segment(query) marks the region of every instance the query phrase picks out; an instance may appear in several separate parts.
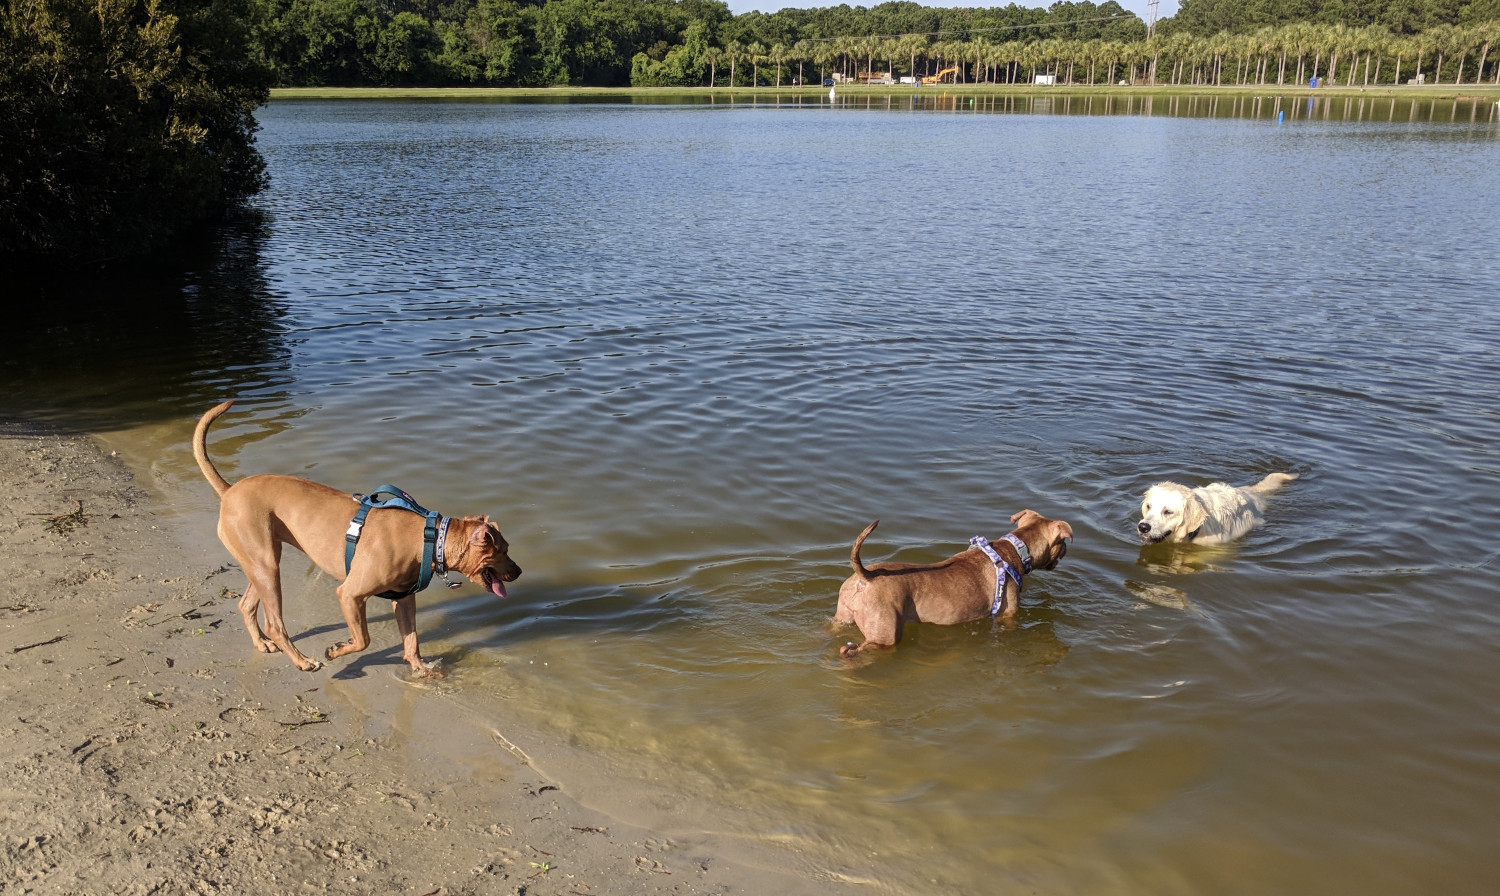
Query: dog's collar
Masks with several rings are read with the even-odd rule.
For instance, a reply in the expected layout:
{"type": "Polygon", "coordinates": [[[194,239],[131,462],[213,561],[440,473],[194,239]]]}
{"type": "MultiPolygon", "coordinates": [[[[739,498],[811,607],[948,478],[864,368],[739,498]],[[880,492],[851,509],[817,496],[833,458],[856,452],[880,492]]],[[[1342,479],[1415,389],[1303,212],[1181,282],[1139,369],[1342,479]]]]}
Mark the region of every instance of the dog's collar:
{"type": "MultiPolygon", "coordinates": [[[[1017,570],[996,551],[987,538],[977,535],[971,539],[970,544],[985,553],[997,568],[996,589],[990,613],[991,617],[998,616],[1003,605],[1005,580],[1007,576],[1014,580],[1019,591],[1023,585],[1022,572],[1017,570]]],[[[1021,541],[1012,535],[1003,537],[1016,547],[1026,572],[1030,571],[1032,565],[1029,552],[1021,541]]]]}
{"type": "Polygon", "coordinates": [[[448,528],[452,521],[452,517],[440,517],[436,533],[434,552],[433,570],[436,575],[446,577],[448,570],[445,554],[445,545],[448,528]]]}
{"type": "Polygon", "coordinates": [[[1033,569],[1033,560],[1028,548],[1022,540],[1013,533],[1008,533],[1002,538],[1010,543],[1016,550],[1022,564],[1024,573],[1029,574],[1033,569]]]}

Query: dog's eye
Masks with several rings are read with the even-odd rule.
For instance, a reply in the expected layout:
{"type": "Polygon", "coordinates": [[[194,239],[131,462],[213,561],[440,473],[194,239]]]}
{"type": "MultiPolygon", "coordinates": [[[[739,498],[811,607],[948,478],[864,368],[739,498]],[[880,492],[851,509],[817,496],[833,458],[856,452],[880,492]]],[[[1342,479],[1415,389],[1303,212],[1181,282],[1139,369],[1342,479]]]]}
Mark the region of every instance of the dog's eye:
{"type": "Polygon", "coordinates": [[[1169,508],[1163,510],[1163,516],[1170,516],[1174,514],[1174,511],[1169,508]]]}

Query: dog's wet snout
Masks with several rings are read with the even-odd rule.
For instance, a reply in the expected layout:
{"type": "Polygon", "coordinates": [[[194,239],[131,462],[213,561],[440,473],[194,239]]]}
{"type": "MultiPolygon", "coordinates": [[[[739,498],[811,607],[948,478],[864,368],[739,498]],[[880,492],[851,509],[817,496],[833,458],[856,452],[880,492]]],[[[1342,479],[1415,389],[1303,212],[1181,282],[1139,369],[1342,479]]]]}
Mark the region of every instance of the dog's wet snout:
{"type": "Polygon", "coordinates": [[[1137,526],[1138,530],[1141,534],[1148,534],[1151,530],[1151,524],[1145,521],[1141,521],[1137,526]]]}

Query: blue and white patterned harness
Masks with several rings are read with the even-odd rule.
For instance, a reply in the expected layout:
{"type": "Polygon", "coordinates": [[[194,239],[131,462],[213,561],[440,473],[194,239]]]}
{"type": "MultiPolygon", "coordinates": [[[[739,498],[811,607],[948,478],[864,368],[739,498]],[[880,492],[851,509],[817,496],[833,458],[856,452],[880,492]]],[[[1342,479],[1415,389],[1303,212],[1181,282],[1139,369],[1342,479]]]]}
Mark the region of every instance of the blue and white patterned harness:
{"type": "Polygon", "coordinates": [[[990,613],[991,617],[999,615],[1004,602],[1004,588],[1007,575],[1015,581],[1019,592],[1022,586],[1023,574],[1032,572],[1033,562],[1029,550],[1021,539],[1012,533],[1003,536],[1003,540],[1009,541],[1015,548],[1022,564],[1023,569],[1018,571],[1001,556],[984,536],[973,536],[970,545],[984,552],[995,565],[997,570],[996,589],[990,613]]]}

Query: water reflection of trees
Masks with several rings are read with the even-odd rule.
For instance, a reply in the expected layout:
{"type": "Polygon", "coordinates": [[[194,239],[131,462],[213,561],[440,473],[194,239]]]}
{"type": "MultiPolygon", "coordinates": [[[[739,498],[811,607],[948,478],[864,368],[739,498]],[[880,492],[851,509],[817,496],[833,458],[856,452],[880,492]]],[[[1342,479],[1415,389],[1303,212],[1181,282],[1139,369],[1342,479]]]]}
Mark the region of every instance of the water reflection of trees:
{"type": "Polygon", "coordinates": [[[76,431],[101,431],[197,413],[228,395],[278,389],[285,381],[289,352],[280,324],[285,309],[269,288],[261,255],[269,224],[264,214],[248,209],[206,234],[171,266],[9,284],[13,311],[0,333],[0,412],[76,431]]]}
{"type": "MultiPolygon", "coordinates": [[[[1179,95],[1124,91],[1113,93],[1073,93],[1060,89],[993,94],[971,89],[916,88],[894,91],[846,91],[830,101],[826,96],[711,94],[673,99],[673,104],[721,106],[735,108],[821,107],[858,110],[1083,116],[1117,116],[1375,122],[1488,123],[1500,116],[1495,104],[1488,99],[1468,98],[1426,99],[1305,94],[1297,95],[1256,94],[1244,91],[1179,95]]],[[[571,102],[588,103],[593,99],[579,96],[571,102]]]]}

